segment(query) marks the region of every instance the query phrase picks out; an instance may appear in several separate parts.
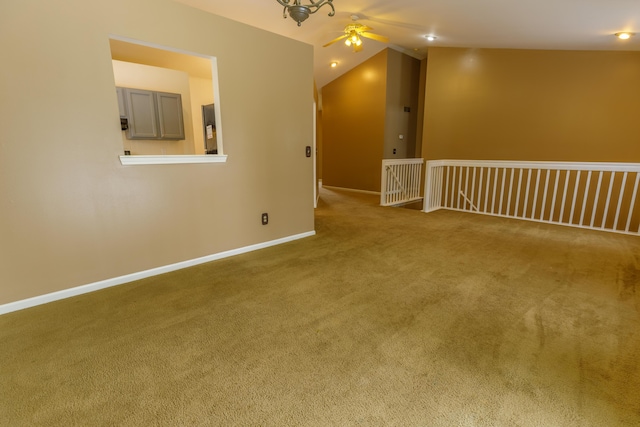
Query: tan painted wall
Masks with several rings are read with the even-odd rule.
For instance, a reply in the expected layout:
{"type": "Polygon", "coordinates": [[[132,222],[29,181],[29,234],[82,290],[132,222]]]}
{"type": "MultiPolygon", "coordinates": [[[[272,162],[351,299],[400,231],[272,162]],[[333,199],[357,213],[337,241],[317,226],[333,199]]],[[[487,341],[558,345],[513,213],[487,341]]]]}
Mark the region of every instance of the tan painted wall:
{"type": "Polygon", "coordinates": [[[322,88],[323,158],[323,185],[373,191],[380,191],[381,163],[384,146],[385,101],[387,72],[387,50],[384,50],[363,63],[322,88]]]}
{"type": "Polygon", "coordinates": [[[427,60],[426,58],[420,61],[420,70],[418,92],[418,103],[417,116],[416,135],[415,158],[422,158],[422,144],[424,132],[425,104],[426,73],[427,69],[427,60]]]}
{"type": "Polygon", "coordinates": [[[0,18],[0,50],[4,56],[0,70],[0,294],[1,304],[314,230],[312,161],[304,156],[304,146],[312,144],[313,54],[311,46],[193,9],[169,0],[114,0],[107,2],[25,0],[3,3],[0,18]],[[117,157],[123,152],[108,38],[111,34],[218,57],[221,109],[226,164],[122,166],[117,157]],[[260,212],[270,213],[270,225],[260,225],[260,212]]]}
{"type": "Polygon", "coordinates": [[[416,131],[419,93],[420,61],[393,49],[388,49],[387,66],[386,106],[385,127],[384,159],[400,159],[414,157],[416,149],[416,131]],[[409,107],[411,111],[405,112],[404,107],[409,107]],[[401,134],[404,139],[399,139],[401,134]],[[393,149],[397,150],[394,155],[393,149]]]}
{"type": "Polygon", "coordinates": [[[383,159],[398,159],[414,157],[417,151],[417,127],[423,116],[418,120],[420,93],[420,61],[392,49],[386,49],[327,85],[322,89],[323,114],[322,118],[323,134],[323,154],[322,159],[323,181],[325,185],[370,191],[380,192],[381,165],[383,159]],[[403,107],[409,107],[411,112],[405,112],[403,107]]]}
{"type": "Polygon", "coordinates": [[[445,48],[431,48],[428,54],[423,155],[428,159],[452,158],[457,159],[529,160],[640,162],[640,52],[547,51],[445,48]]]}

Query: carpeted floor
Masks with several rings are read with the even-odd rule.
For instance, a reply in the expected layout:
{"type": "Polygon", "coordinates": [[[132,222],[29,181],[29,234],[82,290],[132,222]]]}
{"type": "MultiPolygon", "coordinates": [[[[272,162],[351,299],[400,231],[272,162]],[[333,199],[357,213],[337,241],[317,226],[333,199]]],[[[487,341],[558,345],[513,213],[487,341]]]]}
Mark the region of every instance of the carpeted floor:
{"type": "Polygon", "coordinates": [[[235,426],[640,426],[640,238],[447,211],[425,214],[415,210],[377,207],[377,197],[323,189],[316,217],[317,236],[50,304],[0,316],[0,426],[105,426],[198,425],[235,426]]]}

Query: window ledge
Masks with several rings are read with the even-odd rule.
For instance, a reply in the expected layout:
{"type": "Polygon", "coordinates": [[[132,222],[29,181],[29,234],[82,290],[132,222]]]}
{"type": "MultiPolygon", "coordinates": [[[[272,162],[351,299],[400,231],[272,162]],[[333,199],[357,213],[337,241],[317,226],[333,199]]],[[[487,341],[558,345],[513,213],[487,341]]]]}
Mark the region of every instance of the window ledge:
{"type": "Polygon", "coordinates": [[[170,164],[185,164],[208,163],[226,163],[227,155],[123,155],[119,157],[122,165],[147,165],[170,164]]]}

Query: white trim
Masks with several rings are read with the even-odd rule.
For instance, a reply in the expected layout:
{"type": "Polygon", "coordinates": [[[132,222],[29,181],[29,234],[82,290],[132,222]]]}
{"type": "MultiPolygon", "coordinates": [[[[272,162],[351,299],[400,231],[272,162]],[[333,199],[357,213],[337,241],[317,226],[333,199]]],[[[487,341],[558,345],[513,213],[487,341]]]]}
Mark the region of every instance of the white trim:
{"type": "Polygon", "coordinates": [[[456,160],[445,159],[441,160],[431,160],[427,161],[427,168],[441,166],[496,167],[500,168],[505,167],[512,167],[518,169],[538,169],[567,170],[598,171],[637,172],[639,168],[639,163],[605,162],[567,162],[545,161],[524,161],[468,160],[456,160]]]}
{"type": "Polygon", "coordinates": [[[383,166],[389,165],[406,164],[423,164],[425,159],[421,158],[406,158],[404,159],[383,159],[382,162],[383,166]]]}
{"type": "Polygon", "coordinates": [[[222,131],[223,124],[221,116],[222,114],[222,105],[220,99],[219,79],[217,57],[211,56],[210,58],[212,65],[212,75],[214,102],[215,107],[214,112],[216,122],[216,146],[219,154],[221,155],[225,154],[223,140],[223,129],[222,131]]]}
{"type": "Polygon", "coordinates": [[[147,165],[170,164],[186,164],[209,163],[225,163],[227,159],[227,155],[123,155],[119,157],[122,165],[147,165]]]}
{"type": "Polygon", "coordinates": [[[317,179],[317,157],[316,153],[317,149],[317,137],[316,139],[317,131],[317,105],[315,101],[313,103],[313,135],[312,142],[313,140],[312,149],[313,175],[313,181],[314,203],[314,209],[318,207],[318,199],[319,195],[317,179]]]}
{"type": "Polygon", "coordinates": [[[315,235],[316,231],[312,231],[231,250],[194,259],[180,262],[139,272],[80,286],[9,303],[0,305],[0,315],[24,309],[51,302],[76,296],[138,280],[157,275],[190,267],[209,262],[281,244],[315,235]]]}
{"type": "Polygon", "coordinates": [[[332,190],[337,190],[353,192],[367,194],[376,195],[380,196],[380,192],[370,191],[366,190],[354,189],[342,187],[331,186],[323,185],[323,188],[326,188],[332,190]]]}

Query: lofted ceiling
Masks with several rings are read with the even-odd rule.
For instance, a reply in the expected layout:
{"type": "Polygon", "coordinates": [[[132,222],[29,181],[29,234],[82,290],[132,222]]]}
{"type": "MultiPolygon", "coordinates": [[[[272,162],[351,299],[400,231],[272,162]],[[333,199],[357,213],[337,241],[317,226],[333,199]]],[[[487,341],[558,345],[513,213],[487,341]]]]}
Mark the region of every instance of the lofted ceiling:
{"type": "MultiPolygon", "coordinates": [[[[175,0],[183,3],[237,21],[307,43],[314,45],[314,74],[317,86],[321,88],[329,82],[387,47],[391,47],[420,59],[426,57],[429,46],[572,50],[640,50],[640,33],[625,42],[612,35],[621,31],[640,32],[640,0],[372,0],[334,0],[335,16],[329,18],[330,6],[324,6],[299,26],[290,18],[283,19],[283,7],[275,0],[175,0]],[[363,51],[355,53],[341,41],[325,48],[323,45],[341,35],[344,27],[351,22],[353,14],[358,16],[358,22],[372,28],[374,33],[389,37],[389,44],[364,38],[363,51]],[[424,36],[431,34],[438,38],[430,43],[424,36]],[[329,67],[332,61],[339,63],[336,68],[329,67]]],[[[309,4],[309,0],[303,0],[302,4],[309,4]]]]}

